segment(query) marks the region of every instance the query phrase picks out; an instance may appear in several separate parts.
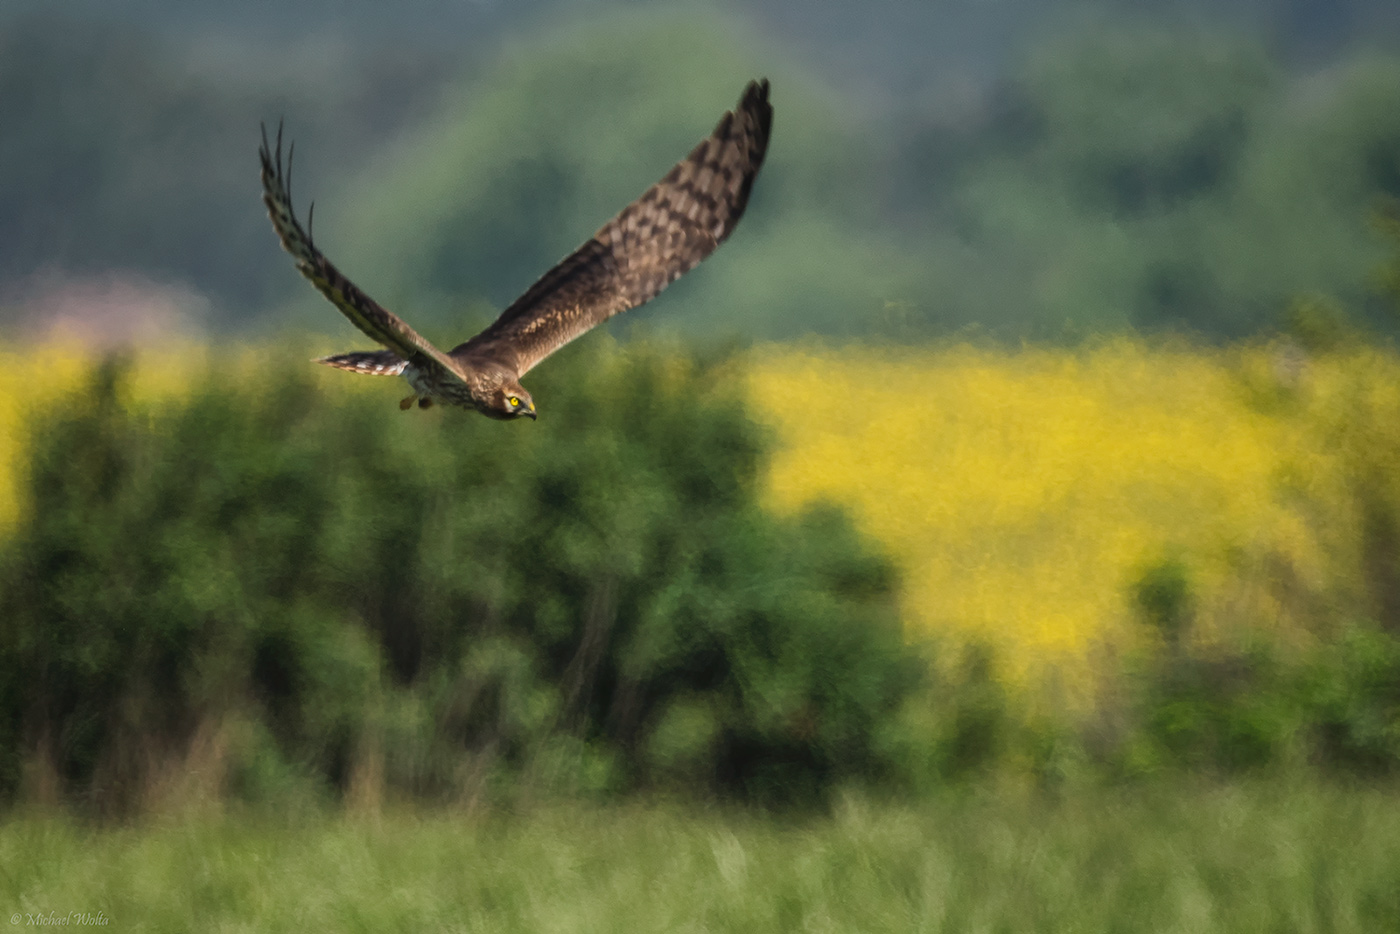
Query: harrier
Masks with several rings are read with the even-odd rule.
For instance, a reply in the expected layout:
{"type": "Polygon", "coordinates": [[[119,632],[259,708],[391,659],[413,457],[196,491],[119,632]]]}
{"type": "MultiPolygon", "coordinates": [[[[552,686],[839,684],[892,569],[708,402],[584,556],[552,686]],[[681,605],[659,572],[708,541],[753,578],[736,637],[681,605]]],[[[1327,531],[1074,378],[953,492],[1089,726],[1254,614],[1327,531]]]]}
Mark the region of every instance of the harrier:
{"type": "Polygon", "coordinates": [[[444,353],[350,282],[322,255],[295,216],[290,198],[291,149],[283,169],[280,125],[275,148],[269,146],[265,128],[260,152],[263,199],[278,237],[302,274],[356,326],[386,350],[329,355],[316,361],[355,373],[406,377],[414,392],[399,404],[405,411],[415,403],[424,409],[436,402],[473,409],[495,419],[536,418],[536,406],[519,379],[556,350],[616,314],[645,303],[715,250],[731,233],[742,216],[768,144],[772,119],[768,80],[749,83],[735,109],[724,114],[713,132],[660,180],[538,280],[481,333],[444,353]]]}

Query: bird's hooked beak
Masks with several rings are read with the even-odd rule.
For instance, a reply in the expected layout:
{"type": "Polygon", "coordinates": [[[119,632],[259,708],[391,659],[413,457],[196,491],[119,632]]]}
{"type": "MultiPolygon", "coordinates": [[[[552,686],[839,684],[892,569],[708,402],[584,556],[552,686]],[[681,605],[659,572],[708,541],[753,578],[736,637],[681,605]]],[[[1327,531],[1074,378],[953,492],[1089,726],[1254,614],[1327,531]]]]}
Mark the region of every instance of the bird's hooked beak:
{"type": "Polygon", "coordinates": [[[537,420],[537,415],[534,403],[531,401],[527,403],[527,409],[520,414],[531,419],[533,420],[537,420]]]}

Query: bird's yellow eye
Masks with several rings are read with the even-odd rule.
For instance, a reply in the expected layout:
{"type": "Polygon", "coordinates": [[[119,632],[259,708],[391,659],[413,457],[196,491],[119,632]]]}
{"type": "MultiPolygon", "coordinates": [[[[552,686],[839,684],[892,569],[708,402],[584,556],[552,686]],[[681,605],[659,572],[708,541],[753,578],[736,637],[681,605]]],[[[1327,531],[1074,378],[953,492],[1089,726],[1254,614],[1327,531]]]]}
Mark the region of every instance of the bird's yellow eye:
{"type": "Polygon", "coordinates": [[[520,399],[516,396],[512,395],[507,397],[508,403],[513,407],[518,407],[520,404],[520,399]]]}

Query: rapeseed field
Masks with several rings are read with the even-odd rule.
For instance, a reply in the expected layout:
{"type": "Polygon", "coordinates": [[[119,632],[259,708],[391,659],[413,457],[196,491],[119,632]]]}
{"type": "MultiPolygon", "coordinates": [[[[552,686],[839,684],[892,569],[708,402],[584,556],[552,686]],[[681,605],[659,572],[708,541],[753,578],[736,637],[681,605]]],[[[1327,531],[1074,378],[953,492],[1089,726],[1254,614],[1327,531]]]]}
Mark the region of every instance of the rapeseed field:
{"type": "MultiPolygon", "coordinates": [[[[32,426],[54,407],[75,405],[72,394],[91,374],[97,358],[77,336],[0,352],[0,535],[5,534],[24,513],[23,489],[28,436],[32,426]]],[[[207,361],[206,349],[197,345],[172,345],[137,354],[124,388],[128,405],[149,405],[181,396],[207,361]]],[[[242,362],[245,368],[253,364],[251,357],[242,362]]]]}
{"type": "MultiPolygon", "coordinates": [[[[1361,347],[1311,358],[1278,344],[1216,349],[1121,339],[1086,348],[873,347],[803,348],[777,344],[752,355],[747,363],[750,411],[771,425],[778,443],[765,483],[772,508],[791,511],[819,499],[851,508],[859,524],[887,547],[903,571],[905,617],[911,638],[977,639],[994,647],[1002,674],[1015,683],[1054,683],[1068,701],[1089,699],[1095,669],[1152,636],[1133,611],[1133,585],[1154,562],[1175,561],[1188,573],[1195,639],[1223,638],[1241,627],[1264,626],[1291,638],[1308,638],[1328,614],[1364,613],[1365,514],[1356,494],[1360,480],[1393,485],[1384,452],[1400,449],[1400,360],[1391,352],[1361,347]]],[[[0,535],[23,514],[22,481],[28,426],[80,382],[93,360],[74,344],[55,343],[6,354],[0,361],[0,535]]],[[[134,404],[178,396],[205,360],[195,347],[140,354],[128,392],[134,404]]],[[[234,370],[252,376],[255,353],[234,370]]]]}
{"type": "Polygon", "coordinates": [[[22,350],[0,353],[0,532],[10,529],[22,513],[21,490],[28,434],[33,419],[40,417],[46,403],[60,399],[76,387],[88,369],[90,361],[77,345],[53,343],[31,346],[22,350]]]}
{"type": "Polygon", "coordinates": [[[1151,637],[1134,612],[1132,586],[1152,564],[1171,560],[1186,568],[1198,639],[1222,638],[1252,625],[1284,630],[1303,639],[1328,612],[1360,611],[1361,521],[1353,490],[1366,451],[1394,444],[1400,401],[1400,363],[1392,354],[1364,348],[1311,360],[1286,343],[1217,350],[1123,339],[1084,349],[884,348],[772,349],[752,371],[752,397],[781,440],[769,477],[768,497],[781,510],[822,498],[850,506],[862,526],[888,546],[905,572],[905,617],[912,634],[976,638],[992,646],[1012,681],[1054,681],[1068,700],[1087,699],[1093,667],[1151,637]]]}

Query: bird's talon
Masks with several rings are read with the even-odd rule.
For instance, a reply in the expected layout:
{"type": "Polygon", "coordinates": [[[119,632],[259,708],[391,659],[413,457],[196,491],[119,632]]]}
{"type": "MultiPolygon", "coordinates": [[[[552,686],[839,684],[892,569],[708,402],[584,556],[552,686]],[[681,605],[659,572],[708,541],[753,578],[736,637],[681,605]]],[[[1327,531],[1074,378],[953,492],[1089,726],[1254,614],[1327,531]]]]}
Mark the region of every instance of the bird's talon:
{"type": "Polygon", "coordinates": [[[403,411],[408,411],[417,399],[417,395],[411,395],[401,400],[398,407],[403,411]]]}
{"type": "Polygon", "coordinates": [[[420,409],[429,409],[433,404],[433,400],[429,397],[418,398],[417,404],[420,409]]]}

